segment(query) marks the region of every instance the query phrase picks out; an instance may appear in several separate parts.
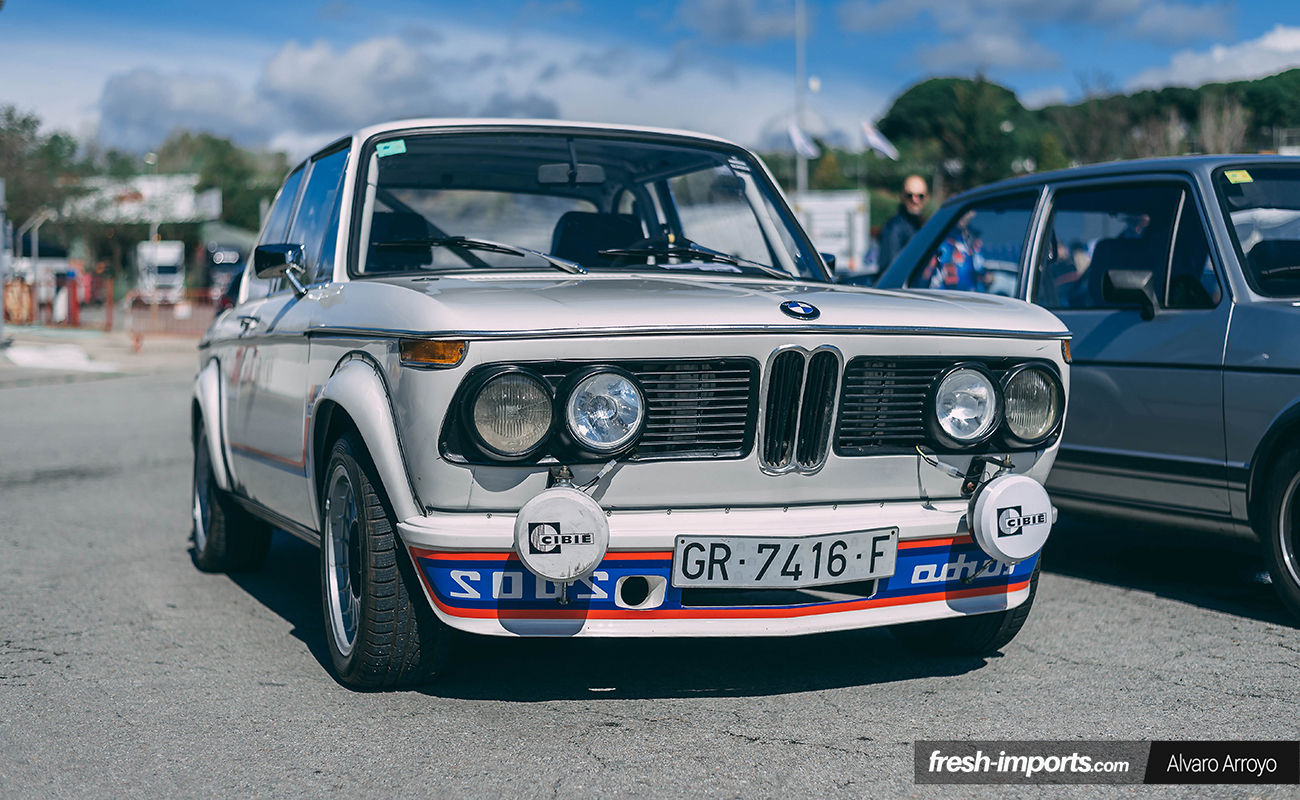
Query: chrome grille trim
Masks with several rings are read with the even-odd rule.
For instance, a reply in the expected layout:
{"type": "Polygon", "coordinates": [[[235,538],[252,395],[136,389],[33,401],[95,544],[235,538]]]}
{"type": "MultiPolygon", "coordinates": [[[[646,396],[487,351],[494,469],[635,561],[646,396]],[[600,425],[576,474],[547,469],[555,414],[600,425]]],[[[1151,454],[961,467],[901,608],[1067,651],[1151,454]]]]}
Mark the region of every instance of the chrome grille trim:
{"type": "Polygon", "coordinates": [[[811,351],[796,345],[785,345],[770,353],[764,372],[760,404],[760,423],[757,436],[759,461],[762,471],[773,475],[794,472],[813,474],[823,467],[830,450],[830,439],[839,399],[838,388],[843,367],[843,357],[837,348],[825,344],[811,351]]]}

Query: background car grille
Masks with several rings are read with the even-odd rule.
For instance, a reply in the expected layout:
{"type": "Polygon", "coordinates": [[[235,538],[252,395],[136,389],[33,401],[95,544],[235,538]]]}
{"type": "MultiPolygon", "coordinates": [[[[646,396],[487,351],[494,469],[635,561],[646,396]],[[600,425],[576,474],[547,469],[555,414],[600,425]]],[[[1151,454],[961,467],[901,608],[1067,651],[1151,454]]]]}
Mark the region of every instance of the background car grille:
{"type": "Polygon", "coordinates": [[[823,462],[827,453],[839,377],[839,358],[834,352],[823,350],[810,355],[799,348],[778,353],[771,363],[763,418],[762,461],[767,468],[777,470],[796,468],[807,470],[816,468],[823,462]]]}

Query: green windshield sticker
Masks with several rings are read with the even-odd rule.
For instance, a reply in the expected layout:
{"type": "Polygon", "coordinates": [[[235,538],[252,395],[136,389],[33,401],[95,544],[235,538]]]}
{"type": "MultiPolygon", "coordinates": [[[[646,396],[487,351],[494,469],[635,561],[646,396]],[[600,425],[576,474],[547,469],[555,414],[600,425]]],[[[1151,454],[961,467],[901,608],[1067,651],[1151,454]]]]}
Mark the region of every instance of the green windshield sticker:
{"type": "Polygon", "coordinates": [[[1231,184],[1251,183],[1254,180],[1247,170],[1242,169],[1240,170],[1228,170],[1224,172],[1224,175],[1231,184]]]}
{"type": "Polygon", "coordinates": [[[376,156],[383,157],[405,153],[406,149],[404,140],[400,139],[380,143],[376,145],[376,156]]]}

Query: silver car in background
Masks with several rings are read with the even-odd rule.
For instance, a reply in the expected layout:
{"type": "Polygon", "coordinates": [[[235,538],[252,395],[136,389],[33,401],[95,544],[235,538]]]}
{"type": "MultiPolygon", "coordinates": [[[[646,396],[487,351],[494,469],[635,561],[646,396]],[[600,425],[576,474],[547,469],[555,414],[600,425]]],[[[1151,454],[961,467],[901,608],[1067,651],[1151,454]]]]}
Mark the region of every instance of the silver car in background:
{"type": "Polygon", "coordinates": [[[997,183],[951,198],[925,226],[876,285],[886,288],[956,288],[1021,297],[1055,313],[1074,333],[1070,419],[1048,488],[1059,505],[1088,513],[1259,537],[1276,590],[1292,612],[1300,614],[1300,356],[1295,344],[1300,326],[1300,159],[1274,156],[1205,156],[1121,162],[1036,175],[997,183]],[[983,259],[989,252],[1018,264],[1013,283],[992,280],[983,259]],[[969,255],[960,264],[944,263],[943,254],[957,249],[969,255]]]}
{"type": "Polygon", "coordinates": [[[290,172],[269,214],[234,307],[217,318],[203,340],[193,400],[195,561],[205,571],[257,568],[274,526],[321,546],[321,584],[329,653],[340,681],[363,689],[407,685],[430,677],[447,656],[451,630],[503,636],[771,636],[889,625],[914,648],[936,652],[991,652],[1011,641],[1033,605],[1039,553],[1056,515],[1041,484],[1053,464],[1068,388],[1064,327],[1050,313],[1013,299],[928,297],[835,286],[760,160],[742,148],[712,137],[668,131],[561,123],[425,120],[370,127],[327,147],[290,172]]]}

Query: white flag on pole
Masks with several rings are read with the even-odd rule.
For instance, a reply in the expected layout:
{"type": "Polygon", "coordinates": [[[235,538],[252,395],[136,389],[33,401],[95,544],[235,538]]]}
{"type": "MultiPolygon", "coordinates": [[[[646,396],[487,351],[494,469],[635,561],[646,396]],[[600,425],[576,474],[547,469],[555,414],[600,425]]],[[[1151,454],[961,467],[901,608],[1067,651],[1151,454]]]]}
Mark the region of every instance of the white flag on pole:
{"type": "Polygon", "coordinates": [[[797,153],[805,158],[814,159],[819,157],[821,153],[815,142],[801,129],[795,121],[790,121],[788,130],[790,138],[797,153]]]}
{"type": "Polygon", "coordinates": [[[863,119],[861,125],[867,147],[893,160],[898,160],[899,154],[895,147],[877,128],[863,119]]]}

